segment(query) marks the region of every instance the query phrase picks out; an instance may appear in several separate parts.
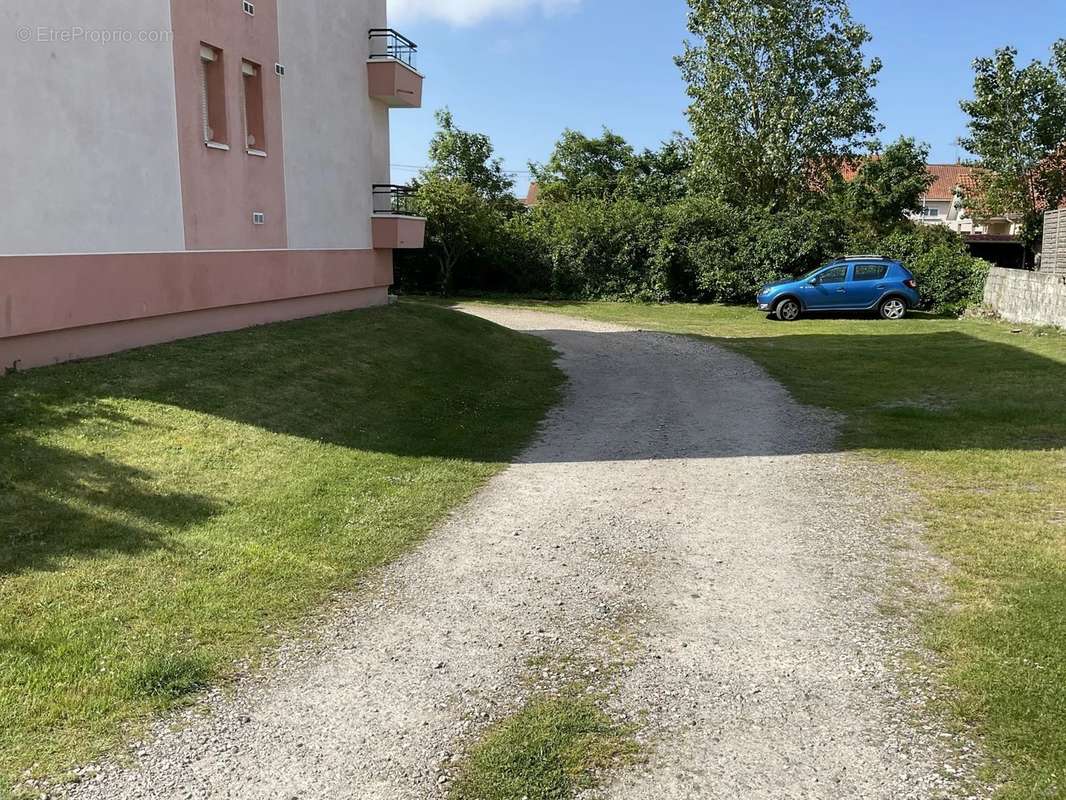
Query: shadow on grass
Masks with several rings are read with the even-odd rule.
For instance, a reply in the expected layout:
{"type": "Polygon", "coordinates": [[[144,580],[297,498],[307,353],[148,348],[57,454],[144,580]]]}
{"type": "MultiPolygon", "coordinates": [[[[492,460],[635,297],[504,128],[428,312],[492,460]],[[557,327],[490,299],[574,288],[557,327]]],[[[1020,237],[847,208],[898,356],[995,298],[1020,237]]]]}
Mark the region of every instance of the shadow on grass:
{"type": "Polygon", "coordinates": [[[59,560],[69,556],[94,556],[112,553],[134,553],[163,546],[157,531],[161,525],[180,530],[212,517],[221,507],[206,497],[178,492],[165,494],[151,488],[155,476],[114,461],[103,455],[83,455],[64,448],[42,444],[27,436],[0,435],[0,504],[5,520],[0,526],[0,576],[29,569],[40,570],[54,568],[59,560]]]}
{"type": "MultiPolygon", "coordinates": [[[[156,531],[196,525],[222,510],[213,498],[159,490],[155,476],[117,462],[108,452],[108,427],[134,424],[94,401],[119,397],[177,407],[283,434],[367,452],[496,463],[518,457],[530,419],[541,415],[546,366],[527,371],[522,358],[547,359],[542,346],[483,321],[441,309],[404,307],[296,322],[164,345],[109,358],[40,370],[0,380],[0,503],[6,521],[0,527],[0,574],[49,566],[64,555],[135,551],[162,546],[156,531]],[[96,453],[86,455],[50,443],[49,436],[87,420],[96,427],[96,453]]],[[[722,340],[718,343],[752,358],[787,383],[800,401],[856,415],[846,432],[848,446],[930,450],[1035,450],[1066,447],[1066,365],[1025,349],[950,331],[903,335],[817,334],[722,340]]],[[[791,455],[832,451],[839,445],[808,412],[780,400],[780,389],[719,348],[678,348],[659,336],[546,329],[534,331],[557,347],[584,404],[570,404],[552,419],[552,436],[523,451],[522,461],[562,462],[791,455]]]]}
{"type": "MultiPolygon", "coordinates": [[[[285,435],[366,452],[495,463],[512,459],[553,399],[557,379],[548,347],[479,320],[445,311],[392,308],[338,315],[200,338],[0,378],[0,575],[56,568],[64,558],[134,553],[170,546],[174,534],[224,512],[225,502],[186,490],[194,481],[141,469],[142,461],[164,458],[152,443],[153,432],[137,433],[149,423],[116,412],[114,405],[132,401],[191,411],[285,435]]],[[[211,445],[202,430],[179,431],[184,446],[194,451],[211,445]]]]}

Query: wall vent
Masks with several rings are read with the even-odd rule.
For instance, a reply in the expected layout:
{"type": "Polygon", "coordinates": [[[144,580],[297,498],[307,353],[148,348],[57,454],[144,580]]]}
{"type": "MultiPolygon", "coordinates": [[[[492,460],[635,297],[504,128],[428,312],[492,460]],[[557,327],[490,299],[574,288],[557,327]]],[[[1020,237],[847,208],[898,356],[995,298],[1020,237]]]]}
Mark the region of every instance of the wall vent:
{"type": "Polygon", "coordinates": [[[264,225],[266,220],[266,216],[264,212],[253,212],[253,225],[264,225]]]}
{"type": "Polygon", "coordinates": [[[255,16],[255,6],[253,2],[249,2],[249,0],[243,0],[243,9],[245,13],[251,16],[255,16]]]}
{"type": "Polygon", "coordinates": [[[285,65],[279,63],[275,63],[275,70],[276,74],[280,77],[285,75],[286,69],[285,65]]]}

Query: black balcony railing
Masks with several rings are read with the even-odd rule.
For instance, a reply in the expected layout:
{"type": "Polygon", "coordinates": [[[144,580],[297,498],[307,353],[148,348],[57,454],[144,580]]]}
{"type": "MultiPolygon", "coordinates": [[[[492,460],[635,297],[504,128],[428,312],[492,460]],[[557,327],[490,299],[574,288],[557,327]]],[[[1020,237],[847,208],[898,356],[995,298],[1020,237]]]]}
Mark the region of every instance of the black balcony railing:
{"type": "Polygon", "coordinates": [[[371,59],[393,59],[401,62],[414,69],[418,46],[413,42],[393,29],[370,29],[369,34],[371,59]]]}
{"type": "Polygon", "coordinates": [[[386,184],[384,185],[374,185],[373,189],[374,201],[374,214],[389,214],[407,216],[416,216],[417,212],[413,209],[413,202],[415,190],[408,186],[386,184]]]}

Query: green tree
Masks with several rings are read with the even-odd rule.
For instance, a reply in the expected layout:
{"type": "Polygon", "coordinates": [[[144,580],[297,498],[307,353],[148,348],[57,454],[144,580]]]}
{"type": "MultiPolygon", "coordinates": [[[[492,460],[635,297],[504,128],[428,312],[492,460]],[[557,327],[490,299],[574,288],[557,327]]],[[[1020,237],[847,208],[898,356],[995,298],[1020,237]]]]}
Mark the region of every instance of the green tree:
{"type": "Polygon", "coordinates": [[[677,62],[687,82],[691,103],[688,114],[695,137],[695,173],[713,193],[735,204],[760,205],[779,210],[807,197],[813,187],[825,185],[839,164],[862,155],[876,144],[875,102],[871,94],[882,64],[876,59],[867,62],[862,48],[871,38],[866,28],[852,20],[846,0],[689,0],[688,28],[698,42],[687,44],[677,62]]]}
{"type": "Polygon", "coordinates": [[[431,257],[439,268],[436,288],[444,295],[450,294],[455,287],[456,267],[466,259],[470,259],[493,243],[504,227],[505,220],[502,214],[467,181],[428,174],[419,186],[414,202],[416,212],[427,218],[426,247],[420,257],[431,257]]]}
{"type": "Polygon", "coordinates": [[[623,189],[631,180],[636,155],[631,145],[622,137],[604,127],[601,137],[589,137],[580,132],[568,129],[563,132],[546,164],[530,163],[530,169],[540,188],[542,201],[607,200],[623,194],[623,189]]]}
{"type": "Polygon", "coordinates": [[[557,143],[547,163],[530,165],[534,178],[539,183],[542,202],[561,202],[591,200],[610,200],[626,197],[660,205],[675,201],[687,192],[687,180],[692,161],[691,140],[677,132],[656,150],[648,149],[638,152],[621,136],[604,127],[602,136],[591,138],[577,131],[566,130],[557,143]]]}
{"type": "Polygon", "coordinates": [[[904,221],[908,213],[920,211],[923,197],[935,179],[927,169],[929,150],[927,145],[917,143],[913,138],[901,137],[875,157],[863,160],[851,182],[837,181],[835,193],[839,201],[841,213],[855,225],[864,227],[878,234],[889,231],[904,221]]]}
{"type": "Polygon", "coordinates": [[[503,202],[509,205],[517,203],[513,193],[515,181],[503,168],[502,162],[495,154],[494,148],[488,135],[462,130],[456,126],[451,112],[447,109],[440,109],[436,114],[438,129],[431,141],[429,151],[431,165],[423,174],[423,181],[434,178],[462,182],[470,185],[478,195],[489,201],[496,203],[503,202]]]}
{"type": "Polygon", "coordinates": [[[658,150],[645,149],[634,158],[632,171],[634,175],[632,192],[637,199],[659,206],[665,206],[681,199],[687,194],[689,187],[689,176],[692,164],[692,140],[680,133],[675,133],[670,139],[662,143],[658,150]]]}
{"type": "Polygon", "coordinates": [[[1038,243],[1043,227],[1043,210],[1056,207],[1066,198],[1066,38],[1053,44],[1051,61],[1046,64],[1037,60],[1022,68],[1017,65],[1017,51],[1010,47],[997,50],[992,57],[975,59],[974,99],[961,102],[962,109],[969,115],[969,135],[960,139],[960,144],[980,159],[976,190],[966,199],[979,216],[1012,212],[1021,214],[1023,221],[1022,239],[1029,248],[1038,243]]]}

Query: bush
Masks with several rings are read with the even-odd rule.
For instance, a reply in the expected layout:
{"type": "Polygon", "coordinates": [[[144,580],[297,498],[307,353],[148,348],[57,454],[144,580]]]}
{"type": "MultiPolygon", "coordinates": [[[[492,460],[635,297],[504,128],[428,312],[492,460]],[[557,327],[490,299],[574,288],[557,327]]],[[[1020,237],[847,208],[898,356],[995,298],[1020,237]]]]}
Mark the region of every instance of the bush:
{"type": "Polygon", "coordinates": [[[961,236],[943,227],[908,225],[879,240],[877,251],[888,257],[900,260],[913,272],[920,288],[925,308],[938,313],[961,313],[968,307],[980,303],[989,267],[988,263],[970,255],[961,236]]]}
{"type": "Polygon", "coordinates": [[[692,196],[667,208],[654,263],[663,283],[669,287],[671,299],[705,302],[749,302],[765,282],[801,274],[825,262],[841,249],[845,240],[844,225],[831,214],[815,210],[776,214],[757,210],[740,213],[733,207],[708,198],[692,196]]]}
{"type": "Polygon", "coordinates": [[[652,257],[658,241],[660,213],[653,207],[630,198],[615,200],[585,200],[544,204],[533,211],[531,220],[533,240],[541,253],[550,272],[552,294],[568,297],[586,299],[636,299],[654,301],[669,299],[669,291],[652,267],[652,257]]]}
{"type": "Polygon", "coordinates": [[[878,252],[905,262],[919,281],[926,309],[958,313],[981,298],[988,265],[970,256],[961,237],[945,228],[899,223],[893,231],[879,236],[866,225],[845,218],[829,204],[774,213],[758,209],[739,209],[706,196],[690,195],[663,209],[631,197],[546,202],[531,211],[502,208],[453,180],[427,182],[420,191],[419,207],[430,219],[426,250],[396,253],[397,286],[410,292],[475,291],[545,295],[564,298],[749,303],[761,285],[780,278],[797,276],[848,252],[878,252]]]}

